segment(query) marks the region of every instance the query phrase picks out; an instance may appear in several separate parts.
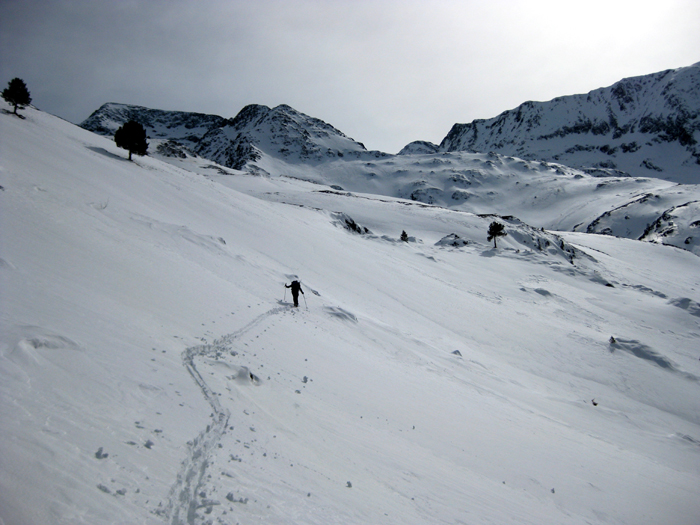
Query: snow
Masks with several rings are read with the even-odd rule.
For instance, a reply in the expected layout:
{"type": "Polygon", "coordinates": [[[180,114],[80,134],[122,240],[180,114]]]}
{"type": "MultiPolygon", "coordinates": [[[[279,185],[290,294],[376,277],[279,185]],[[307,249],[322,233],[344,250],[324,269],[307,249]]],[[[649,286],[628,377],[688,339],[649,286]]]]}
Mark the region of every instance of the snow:
{"type": "MultiPolygon", "coordinates": [[[[254,176],[190,158],[183,162],[138,156],[133,163],[110,140],[28,107],[23,120],[1,112],[0,217],[0,522],[4,524],[75,523],[305,523],[696,524],[700,511],[700,258],[676,247],[578,232],[545,232],[517,221],[398,199],[359,181],[356,188],[333,189],[301,163],[290,176],[254,176]],[[491,221],[502,220],[508,233],[495,250],[485,235],[491,221]],[[297,310],[282,285],[299,278],[305,293],[297,310]],[[345,216],[369,231],[362,234],[344,228],[345,216]],[[467,243],[456,246],[440,241],[452,233],[467,243]],[[404,229],[410,242],[398,240],[404,229]]],[[[505,195],[514,183],[504,176],[494,189],[505,195]]],[[[433,162],[434,157],[405,155],[406,162],[433,162]]]]}
{"type": "MultiPolygon", "coordinates": [[[[231,122],[216,116],[107,103],[80,125],[85,129],[112,137],[114,129],[132,117],[148,129],[153,155],[171,163],[202,174],[231,174],[239,170],[267,177],[287,177],[330,186],[334,189],[398,197],[473,213],[513,215],[536,227],[613,235],[672,245],[700,254],[700,237],[694,233],[700,223],[697,204],[700,200],[700,185],[685,185],[654,178],[631,177],[620,170],[599,167],[580,170],[539,160],[529,161],[496,153],[440,152],[437,145],[419,141],[410,144],[397,155],[368,150],[328,124],[283,105],[273,109],[258,105],[245,106],[231,122]]],[[[595,148],[587,153],[592,159],[589,164],[597,165],[603,154],[595,148]]],[[[659,151],[667,148],[660,143],[653,147],[659,151]]],[[[648,81],[654,83],[657,75],[651,75],[648,81]]],[[[646,94],[657,100],[659,93],[646,94]]],[[[580,136],[566,139],[576,142],[580,136]]],[[[673,159],[679,155],[667,152],[673,159]]]]}
{"type": "Polygon", "coordinates": [[[468,124],[455,124],[439,146],[441,151],[491,151],[529,159],[553,161],[582,169],[599,169],[641,177],[654,177],[685,184],[698,184],[699,178],[697,140],[699,126],[700,88],[700,68],[696,65],[623,79],[610,86],[582,94],[559,97],[547,102],[526,102],[491,119],[474,121],[468,124]]]}

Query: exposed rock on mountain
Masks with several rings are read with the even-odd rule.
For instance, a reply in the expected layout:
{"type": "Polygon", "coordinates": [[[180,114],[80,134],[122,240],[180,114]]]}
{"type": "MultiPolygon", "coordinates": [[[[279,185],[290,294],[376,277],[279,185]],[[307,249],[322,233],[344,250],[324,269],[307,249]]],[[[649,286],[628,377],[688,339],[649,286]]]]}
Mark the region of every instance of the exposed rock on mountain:
{"type": "Polygon", "coordinates": [[[700,214],[700,201],[692,201],[672,208],[664,212],[653,224],[649,225],[639,240],[643,240],[668,244],[673,244],[673,240],[682,240],[683,244],[679,247],[684,247],[691,251],[699,244],[698,239],[700,236],[700,220],[695,220],[700,214]]]}
{"type": "Polygon", "coordinates": [[[271,109],[262,105],[250,105],[243,108],[235,118],[225,126],[207,133],[202,139],[196,151],[199,155],[229,167],[241,170],[246,163],[259,160],[262,154],[291,163],[302,162],[315,162],[342,157],[346,155],[356,156],[367,151],[364,145],[355,141],[321,120],[310,117],[286,105],[281,105],[271,109]]]}
{"type": "Polygon", "coordinates": [[[145,128],[149,138],[175,141],[169,145],[174,150],[182,152],[182,146],[191,150],[195,150],[202,136],[208,132],[226,125],[228,120],[220,116],[178,111],[169,111],[154,109],[138,106],[115,103],[106,103],[93,113],[79,125],[83,128],[102,135],[112,136],[121,125],[130,120],[134,120],[145,128]]]}
{"type": "Polygon", "coordinates": [[[455,124],[439,146],[441,151],[495,152],[527,159],[553,161],[585,170],[594,175],[628,175],[661,178],[683,183],[700,184],[700,62],[692,66],[643,76],[624,79],[609,87],[597,89],[587,94],[560,97],[548,102],[527,102],[492,119],[474,121],[468,124],[455,124]]]}
{"type": "Polygon", "coordinates": [[[261,105],[249,105],[243,108],[234,119],[226,119],[218,116],[183,112],[157,110],[135,106],[110,103],[104,105],[82,123],[81,127],[103,135],[112,135],[119,126],[129,120],[135,120],[145,127],[150,138],[168,140],[168,145],[157,148],[160,154],[181,157],[187,150],[224,166],[241,170],[249,163],[259,160],[262,154],[288,162],[316,162],[348,155],[352,158],[358,158],[368,153],[372,156],[384,156],[378,152],[367,152],[364,145],[355,141],[321,120],[310,117],[286,105],[271,108],[261,105]]]}

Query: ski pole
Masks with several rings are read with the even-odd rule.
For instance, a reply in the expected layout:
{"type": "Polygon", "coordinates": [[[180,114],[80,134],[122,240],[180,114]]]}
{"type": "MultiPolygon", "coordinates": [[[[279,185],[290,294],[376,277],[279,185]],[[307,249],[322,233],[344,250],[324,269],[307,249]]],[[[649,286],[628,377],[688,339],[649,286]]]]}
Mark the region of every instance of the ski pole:
{"type": "Polygon", "coordinates": [[[308,309],[308,305],[305,298],[305,294],[302,294],[304,298],[306,308],[308,309]]]}
{"type": "Polygon", "coordinates": [[[284,293],[284,302],[286,302],[286,285],[283,287],[285,288],[284,293]]]}

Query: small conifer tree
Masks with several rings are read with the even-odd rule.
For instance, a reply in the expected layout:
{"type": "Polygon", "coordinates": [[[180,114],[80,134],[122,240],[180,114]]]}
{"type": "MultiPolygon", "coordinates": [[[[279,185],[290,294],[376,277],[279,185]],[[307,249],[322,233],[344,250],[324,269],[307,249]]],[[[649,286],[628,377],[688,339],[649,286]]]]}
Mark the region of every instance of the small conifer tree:
{"type": "Polygon", "coordinates": [[[142,156],[146,154],[148,147],[148,143],[146,140],[146,132],[142,125],[135,121],[130,120],[118,129],[114,136],[115,143],[119,147],[129,151],[129,160],[132,160],[132,153],[142,156]]]}
{"type": "Polygon", "coordinates": [[[487,240],[489,241],[494,240],[494,248],[497,248],[497,244],[496,241],[497,237],[507,236],[507,234],[504,229],[504,225],[494,221],[490,224],[487,234],[488,232],[487,240]]]}
{"type": "Polygon", "coordinates": [[[23,108],[31,103],[31,96],[24,81],[19,78],[14,78],[9,82],[8,87],[3,90],[2,96],[5,101],[14,106],[14,114],[17,115],[17,108],[23,108]]]}
{"type": "Polygon", "coordinates": [[[401,235],[400,238],[402,241],[407,242],[408,242],[408,236],[405,230],[403,230],[401,235]]]}

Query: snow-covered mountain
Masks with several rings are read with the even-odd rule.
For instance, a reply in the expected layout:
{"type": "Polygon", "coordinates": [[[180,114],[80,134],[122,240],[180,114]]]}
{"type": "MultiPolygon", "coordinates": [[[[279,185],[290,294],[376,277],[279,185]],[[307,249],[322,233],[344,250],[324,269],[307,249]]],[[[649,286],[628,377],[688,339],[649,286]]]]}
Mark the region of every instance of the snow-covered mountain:
{"type": "Polygon", "coordinates": [[[627,174],[640,177],[654,177],[682,183],[700,184],[700,62],[692,66],[624,79],[608,87],[595,90],[587,94],[560,97],[548,102],[527,102],[492,119],[474,121],[467,124],[455,124],[440,145],[440,151],[496,152],[525,159],[551,161],[605,175],[627,174]]]}
{"type": "Polygon", "coordinates": [[[156,140],[156,146],[161,154],[184,157],[186,151],[192,152],[197,149],[203,136],[209,132],[227,125],[229,121],[221,116],[190,112],[153,109],[139,106],[115,103],[105,103],[80,124],[83,128],[105,136],[113,136],[118,128],[130,120],[138,121],[146,129],[148,137],[156,140]]]}
{"type": "Polygon", "coordinates": [[[315,163],[330,159],[351,155],[355,158],[367,152],[365,146],[353,140],[322,120],[310,117],[286,105],[281,105],[272,109],[261,105],[249,105],[242,109],[236,117],[226,126],[209,132],[202,139],[195,153],[225,166],[240,169],[247,163],[256,161],[263,155],[295,163],[315,163]]]}
{"type": "MultiPolygon", "coordinates": [[[[587,233],[541,231],[513,218],[479,215],[407,199],[347,191],[289,176],[262,176],[217,165],[200,157],[137,157],[131,163],[113,141],[28,107],[24,119],[0,111],[0,522],[4,524],[157,524],[184,525],[339,523],[567,525],[665,523],[696,525],[700,508],[700,257],[673,247],[587,233]],[[293,308],[284,283],[303,278],[301,308],[293,308]],[[495,248],[485,235],[491,221],[504,223],[507,234],[495,248]]],[[[492,170],[470,176],[471,185],[524,186],[514,168],[570,190],[561,180],[613,182],[499,156],[452,153],[443,156],[403,155],[383,160],[428,172],[469,163],[492,170]]],[[[334,178],[369,187],[372,177],[341,166],[336,157],[334,178]]],[[[285,167],[302,176],[306,168],[263,153],[260,168],[285,167]]],[[[636,179],[620,179],[616,192],[632,191],[636,179]]],[[[589,190],[613,201],[606,187],[589,190]]],[[[321,176],[306,167],[308,180],[321,176]]]]}
{"type": "Polygon", "coordinates": [[[213,115],[157,110],[129,105],[109,103],[102,106],[80,125],[84,128],[100,134],[111,136],[117,128],[130,119],[136,120],[144,126],[150,138],[156,139],[156,150],[164,156],[184,157],[183,144],[191,152],[226,167],[240,169],[264,155],[290,162],[318,162],[347,155],[355,158],[369,153],[363,145],[346,136],[329,124],[304,114],[286,105],[271,108],[261,105],[247,105],[232,120],[213,115]]]}
{"type": "Polygon", "coordinates": [[[212,162],[196,163],[200,169],[220,172],[223,167],[271,176],[285,176],[327,185],[339,190],[399,197],[473,213],[509,215],[539,228],[601,233],[674,245],[700,255],[700,186],[693,184],[680,185],[663,179],[695,179],[699,172],[694,134],[698,132],[698,66],[621,81],[615,86],[579,96],[559,98],[549,103],[528,103],[493,120],[455,126],[440,146],[422,141],[409,144],[396,156],[369,150],[329,124],[283,105],[272,109],[261,105],[245,106],[234,119],[113,104],[105,104],[80,126],[107,136],[131,117],[146,126],[155,156],[188,167],[191,158],[200,157],[212,162]],[[650,158],[656,166],[675,166],[674,176],[648,169],[650,158]],[[625,161],[625,173],[615,168],[609,162],[619,157],[625,161]],[[578,169],[543,159],[563,157],[578,169]],[[629,163],[638,162],[648,167],[634,171],[629,163]],[[642,173],[645,177],[629,177],[628,173],[642,173]],[[479,149],[485,153],[471,153],[464,150],[479,149]],[[591,139],[602,146],[589,147],[591,139]],[[626,147],[634,140],[639,148],[626,147]],[[499,137],[496,145],[489,138],[499,137]],[[494,151],[509,151],[508,156],[494,151]],[[563,155],[561,148],[572,150],[563,155]]]}

